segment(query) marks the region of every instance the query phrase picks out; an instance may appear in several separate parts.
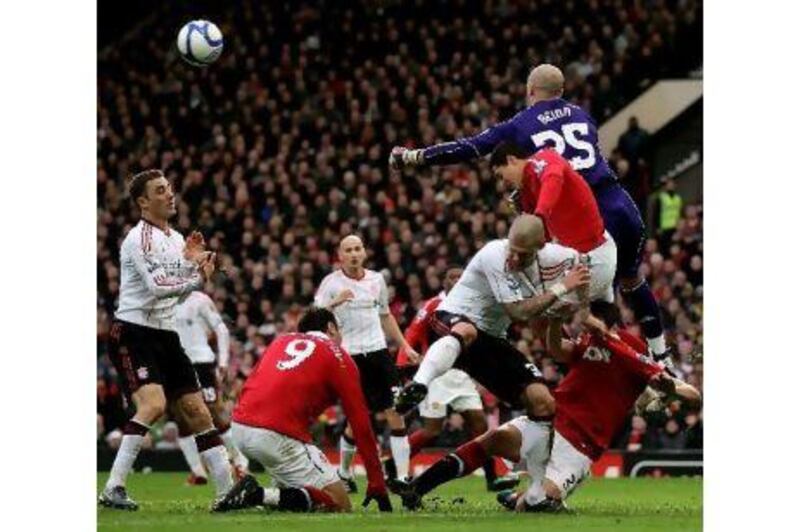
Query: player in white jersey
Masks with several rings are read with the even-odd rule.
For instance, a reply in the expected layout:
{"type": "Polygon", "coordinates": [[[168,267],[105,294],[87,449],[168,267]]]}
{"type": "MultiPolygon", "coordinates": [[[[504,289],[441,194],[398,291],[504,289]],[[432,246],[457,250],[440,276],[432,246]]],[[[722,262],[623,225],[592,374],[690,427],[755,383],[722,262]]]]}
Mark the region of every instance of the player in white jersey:
{"type": "MultiPolygon", "coordinates": [[[[229,431],[231,425],[223,409],[220,385],[225,379],[229,358],[229,332],[212,299],[205,292],[195,291],[179,304],[176,311],[177,330],[181,344],[193,365],[199,381],[203,398],[210,411],[215,427],[217,428],[234,465],[236,476],[240,478],[247,472],[248,460],[236,447],[229,431]],[[214,353],[209,342],[209,335],[215,334],[218,354],[214,353]]],[[[202,485],[207,483],[207,474],[201,462],[193,436],[187,432],[184,426],[180,426],[181,434],[179,445],[191,470],[188,481],[189,485],[202,485]]]]}
{"type": "Polygon", "coordinates": [[[218,499],[232,487],[231,469],[226,451],[200,393],[197,378],[191,363],[181,346],[175,327],[175,308],[179,300],[201,287],[214,272],[216,256],[206,251],[202,235],[194,232],[186,243],[178,232],[170,228],[168,221],[175,213],[175,197],[170,184],[160,170],[149,170],[133,176],[129,184],[129,194],[140,210],[141,218],[137,225],[127,234],[122,244],[120,256],[121,278],[119,305],[110,331],[109,354],[119,376],[126,398],[135,405],[136,413],[124,427],[122,440],[105,487],[99,498],[99,504],[116,509],[135,510],[139,507],[127,494],[125,483],[150,426],[164,414],[168,402],[176,415],[195,436],[197,447],[216,486],[218,499]]]}
{"type": "MultiPolygon", "coordinates": [[[[340,325],[343,347],[351,354],[358,367],[362,386],[371,414],[383,413],[391,432],[390,445],[399,478],[408,477],[410,450],[404,419],[396,413],[393,407],[394,389],[400,385],[398,371],[387,349],[386,335],[390,337],[416,361],[420,357],[405,339],[388,306],[388,289],[381,273],[364,268],[366,253],[360,237],[351,235],[344,238],[340,243],[338,252],[342,267],[324,278],[315,296],[315,306],[331,309],[340,325]]],[[[356,448],[349,425],[340,439],[340,460],[339,475],[352,493],[356,488],[350,469],[356,448]]]]}
{"type": "Polygon", "coordinates": [[[513,222],[507,240],[494,240],[485,245],[470,261],[464,273],[434,314],[432,327],[439,337],[429,348],[412,382],[405,386],[396,400],[395,407],[402,414],[407,413],[424,399],[431,382],[454,366],[462,369],[501,400],[515,407],[524,407],[532,420],[551,420],[555,407],[554,401],[537,368],[506,339],[506,330],[512,321],[529,322],[560,302],[566,304],[565,297],[578,290],[587,291],[591,280],[588,268],[580,264],[579,255],[576,251],[553,244],[545,244],[545,232],[540,218],[523,214],[513,222]]]}

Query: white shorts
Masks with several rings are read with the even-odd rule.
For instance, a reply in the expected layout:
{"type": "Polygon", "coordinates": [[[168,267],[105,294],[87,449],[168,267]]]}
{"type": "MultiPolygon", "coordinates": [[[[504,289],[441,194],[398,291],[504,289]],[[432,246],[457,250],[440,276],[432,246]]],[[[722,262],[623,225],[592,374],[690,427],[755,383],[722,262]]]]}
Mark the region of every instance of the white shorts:
{"type": "Polygon", "coordinates": [[[603,300],[610,303],[614,303],[614,291],[613,282],[616,274],[617,262],[617,245],[607,230],[604,234],[606,241],[602,244],[587,254],[590,259],[589,266],[591,274],[590,297],[591,300],[603,300]]]}
{"type": "MultiPolygon", "coordinates": [[[[604,234],[606,241],[601,245],[586,254],[589,258],[589,266],[591,278],[589,298],[591,301],[602,300],[610,303],[614,303],[614,287],[613,282],[616,274],[617,254],[617,247],[611,235],[606,230],[604,234]]],[[[578,296],[574,293],[569,293],[559,298],[559,302],[550,310],[563,308],[565,304],[578,305],[578,296]]]]}
{"type": "Polygon", "coordinates": [[[581,453],[556,431],[553,433],[552,448],[550,444],[551,431],[550,424],[535,422],[523,416],[507,422],[519,430],[523,436],[520,451],[520,458],[525,460],[530,479],[530,485],[525,494],[526,502],[531,506],[545,499],[543,483],[545,478],[557,485],[561,491],[562,499],[566,499],[572,492],[590,473],[592,461],[589,457],[581,453]]]}
{"type": "Polygon", "coordinates": [[[267,429],[248,426],[233,422],[231,426],[233,440],[238,449],[249,459],[259,462],[270,476],[275,487],[301,487],[309,485],[321,489],[339,480],[335,469],[328,461],[322,451],[315,446],[267,429]]]}
{"type": "Polygon", "coordinates": [[[445,418],[448,404],[457,412],[472,410],[483,410],[482,401],[474,383],[467,373],[457,369],[451,369],[431,382],[425,399],[419,406],[420,417],[438,419],[445,418]]]}

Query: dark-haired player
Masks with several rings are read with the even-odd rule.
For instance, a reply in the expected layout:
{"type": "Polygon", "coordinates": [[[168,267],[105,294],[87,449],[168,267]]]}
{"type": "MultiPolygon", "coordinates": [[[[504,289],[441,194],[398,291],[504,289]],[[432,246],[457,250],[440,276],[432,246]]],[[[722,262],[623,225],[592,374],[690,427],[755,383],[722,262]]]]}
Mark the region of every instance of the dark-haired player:
{"type": "Polygon", "coordinates": [[[519,417],[458,448],[456,452],[442,459],[411,483],[403,495],[403,504],[412,509],[420,506],[421,497],[444,482],[471,473],[489,456],[500,456],[516,462],[525,459],[531,482],[525,494],[508,491],[498,494],[498,500],[507,508],[519,511],[551,512],[563,509],[563,502],[589,473],[591,464],[607,449],[613,436],[622,426],[640,394],[649,386],[663,394],[676,397],[694,406],[700,404],[701,396],[695,388],[669,375],[660,364],[654,362],[644,353],[645,343],[618,329],[619,313],[614,305],[599,301],[592,303],[592,314],[604,317],[602,322],[593,317],[584,322],[592,328],[574,341],[562,339],[562,322],[553,319],[548,326],[547,348],[556,360],[569,365],[569,372],[555,390],[556,410],[552,433],[547,426],[524,417],[519,417]]]}
{"type": "Polygon", "coordinates": [[[176,306],[180,299],[201,288],[215,269],[215,255],[205,251],[205,244],[200,233],[193,233],[186,242],[181,234],[170,227],[168,221],[175,213],[175,197],[171,185],[160,170],[150,170],[134,175],[129,184],[130,196],[140,210],[140,220],[128,233],[122,243],[120,255],[121,278],[119,302],[110,332],[109,355],[117,371],[126,397],[135,404],[136,413],[123,429],[123,437],[105,487],[99,498],[100,505],[118,509],[135,510],[139,507],[127,494],[124,484],[140,450],[143,439],[153,423],[163,415],[168,403],[187,429],[195,435],[196,446],[215,484],[218,497],[226,493],[232,484],[231,470],[226,450],[200,393],[198,380],[191,362],[181,346],[175,323],[176,306]]]}
{"type": "Polygon", "coordinates": [[[456,164],[484,157],[502,142],[512,142],[522,147],[529,155],[549,146],[562,155],[590,186],[595,197],[606,228],[612,236],[617,246],[617,276],[623,295],[633,310],[644,332],[651,350],[660,361],[668,356],[658,304],[646,281],[638,271],[645,238],[645,226],[636,204],[622,186],[600,150],[597,127],[593,118],[580,107],[563,99],[564,77],[559,68],[543,63],[532,69],[527,80],[527,100],[528,106],[507,121],[491,126],[477,135],[420,149],[394,148],[390,156],[390,166],[394,168],[456,164]]]}
{"type": "Polygon", "coordinates": [[[552,149],[543,149],[529,157],[524,149],[515,144],[504,142],[497,146],[491,155],[489,163],[492,170],[504,183],[519,192],[519,201],[522,212],[535,215],[542,219],[550,237],[561,245],[572,248],[586,255],[592,276],[592,294],[602,293],[603,300],[610,302],[614,301],[613,282],[616,272],[617,248],[609,233],[605,231],[604,223],[591,190],[582,177],[570,166],[569,162],[552,149]]]}
{"type": "Polygon", "coordinates": [[[341,336],[333,313],[326,309],[316,308],[307,312],[297,325],[300,332],[280,335],[266,348],[257,365],[245,383],[233,413],[232,431],[235,444],[246,457],[263,465],[276,487],[263,489],[250,474],[241,479],[217,507],[218,512],[255,506],[262,506],[291,511],[350,511],[351,507],[345,486],[320,449],[312,444],[308,424],[334,403],[340,401],[353,431],[354,437],[367,469],[368,484],[364,507],[375,498],[381,511],[391,511],[391,505],[387,492],[365,398],[360,385],[358,368],[348,353],[340,346],[341,336]]]}

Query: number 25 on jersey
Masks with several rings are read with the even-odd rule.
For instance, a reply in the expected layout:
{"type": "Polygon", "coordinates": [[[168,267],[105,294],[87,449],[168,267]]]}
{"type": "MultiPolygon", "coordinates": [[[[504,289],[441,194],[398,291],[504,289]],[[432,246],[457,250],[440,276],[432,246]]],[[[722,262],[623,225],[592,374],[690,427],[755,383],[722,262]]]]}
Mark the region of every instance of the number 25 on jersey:
{"type": "Polygon", "coordinates": [[[279,360],[276,365],[277,369],[284,371],[295,368],[312,355],[316,347],[316,343],[306,340],[300,339],[296,339],[287,343],[284,351],[288,358],[279,360]]]}
{"type": "Polygon", "coordinates": [[[589,128],[587,123],[568,123],[561,126],[562,134],[549,130],[542,131],[530,137],[537,149],[542,148],[550,141],[559,155],[568,157],[571,165],[576,171],[590,168],[596,164],[596,157],[595,150],[591,143],[581,139],[578,135],[585,136],[589,134],[589,128]],[[569,153],[565,153],[569,147],[569,153]]]}

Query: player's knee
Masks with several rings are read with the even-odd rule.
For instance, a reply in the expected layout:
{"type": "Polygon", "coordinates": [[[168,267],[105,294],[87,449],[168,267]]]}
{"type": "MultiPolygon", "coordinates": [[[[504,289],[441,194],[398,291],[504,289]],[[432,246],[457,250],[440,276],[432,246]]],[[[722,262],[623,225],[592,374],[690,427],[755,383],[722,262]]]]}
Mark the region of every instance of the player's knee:
{"type": "Polygon", "coordinates": [[[528,386],[525,391],[524,396],[526,407],[529,417],[534,418],[544,418],[553,416],[555,413],[555,400],[548,390],[547,386],[541,383],[535,383],[528,386]]]}
{"type": "Polygon", "coordinates": [[[490,429],[476,439],[481,445],[488,456],[496,456],[508,459],[516,462],[520,460],[519,451],[519,442],[515,442],[512,434],[507,430],[503,428],[497,429],[490,429]]]}
{"type": "Polygon", "coordinates": [[[482,411],[476,411],[474,415],[470,414],[468,417],[468,421],[470,433],[475,436],[485,433],[488,429],[487,423],[482,411]]]}
{"type": "Polygon", "coordinates": [[[166,400],[162,394],[153,393],[144,395],[142,397],[137,403],[136,412],[136,417],[149,424],[154,422],[163,416],[166,410],[166,400]]]}

